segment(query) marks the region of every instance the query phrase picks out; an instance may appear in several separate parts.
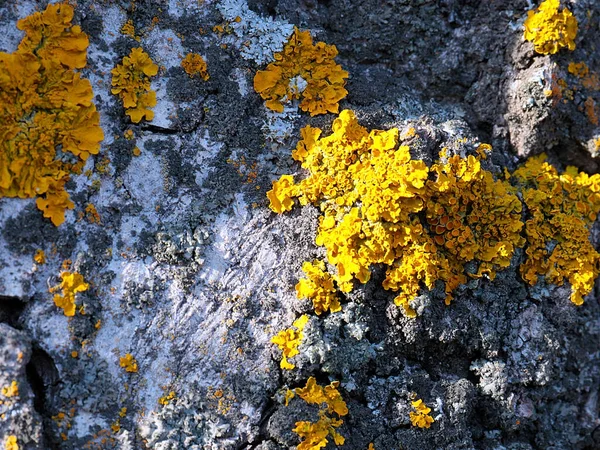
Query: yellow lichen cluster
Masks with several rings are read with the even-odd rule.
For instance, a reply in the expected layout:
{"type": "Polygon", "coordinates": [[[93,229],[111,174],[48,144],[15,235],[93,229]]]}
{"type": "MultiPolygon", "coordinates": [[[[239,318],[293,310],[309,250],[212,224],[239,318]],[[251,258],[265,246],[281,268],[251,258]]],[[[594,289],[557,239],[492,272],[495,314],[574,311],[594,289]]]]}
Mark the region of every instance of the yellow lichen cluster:
{"type": "Polygon", "coordinates": [[[6,440],[5,443],[5,450],[19,450],[19,447],[17,441],[17,437],[13,435],[9,435],[6,440]]]}
{"type": "Polygon", "coordinates": [[[337,312],[341,310],[341,306],[338,299],[332,276],[325,271],[325,265],[323,261],[315,261],[312,263],[308,262],[304,262],[302,269],[305,274],[308,278],[302,278],[296,286],[296,290],[298,298],[307,298],[312,300],[316,315],[321,315],[324,311],[337,312]]]}
{"type": "Polygon", "coordinates": [[[433,417],[430,416],[431,408],[427,407],[425,403],[420,399],[411,402],[412,406],[415,410],[409,413],[409,417],[412,425],[421,428],[429,428],[434,421],[433,417]]]}
{"type": "Polygon", "coordinates": [[[13,380],[10,384],[2,388],[1,391],[2,396],[9,398],[14,397],[19,395],[19,391],[18,384],[16,380],[13,380]]]}
{"type": "Polygon", "coordinates": [[[124,57],[121,64],[117,65],[112,71],[112,94],[118,95],[122,99],[126,114],[130,116],[132,122],[138,123],[143,119],[152,120],[154,116],[154,112],[148,108],[156,106],[156,92],[151,89],[150,78],[154,76],[158,73],[158,67],[144,50],[140,47],[131,49],[130,55],[124,57]]]}
{"type": "Polygon", "coordinates": [[[426,280],[437,278],[445,282],[446,303],[451,302],[453,289],[467,281],[465,266],[468,262],[475,260],[479,262],[478,270],[470,276],[479,277],[485,274],[491,279],[495,278],[497,270],[508,267],[515,249],[525,244],[520,232],[523,226],[521,219],[522,204],[507,181],[495,180],[492,173],[481,168],[481,156],[469,156],[464,159],[455,154],[444,162],[433,164],[430,170],[434,174],[434,179],[427,182],[425,210],[428,231],[423,253],[428,254],[435,249],[436,253],[426,258],[429,263],[421,272],[414,269],[419,266],[420,255],[409,252],[409,256],[389,271],[386,281],[392,289],[400,287],[405,291],[396,300],[405,305],[418,291],[420,278],[424,275],[425,283],[430,289],[433,285],[426,280]],[[399,274],[392,276],[395,270],[400,270],[399,274]],[[411,294],[406,296],[406,290],[411,294]]]}
{"type": "Polygon", "coordinates": [[[120,367],[124,368],[126,372],[134,373],[138,372],[138,367],[137,362],[131,353],[127,353],[124,357],[120,357],[119,362],[120,367]]]}
{"type": "Polygon", "coordinates": [[[280,365],[282,369],[290,370],[296,367],[295,365],[289,362],[288,358],[295,356],[299,353],[298,348],[303,338],[303,330],[309,318],[307,315],[303,315],[294,322],[292,327],[282,331],[272,338],[271,342],[277,345],[283,353],[280,365]]]}
{"type": "Polygon", "coordinates": [[[528,16],[524,24],[524,38],[534,44],[534,48],[537,53],[547,55],[556,53],[562,48],[566,47],[570,50],[574,50],[576,45],[574,41],[578,30],[578,25],[577,20],[570,10],[565,7],[559,11],[560,5],[560,0],[545,0],[539,6],[536,11],[528,11],[528,16]]]}
{"type": "Polygon", "coordinates": [[[166,394],[158,399],[158,403],[163,406],[165,406],[169,404],[172,400],[176,398],[176,393],[175,391],[171,391],[167,394],[166,394]]]}
{"type": "Polygon", "coordinates": [[[188,53],[185,57],[181,62],[181,66],[188,75],[192,78],[198,76],[206,82],[210,77],[207,71],[207,64],[201,55],[194,53],[188,53]]]}
{"type": "Polygon", "coordinates": [[[526,249],[527,258],[520,268],[523,279],[533,285],[541,274],[549,282],[561,286],[566,279],[572,286],[571,301],[577,305],[582,305],[584,296],[593,290],[594,281],[599,273],[600,254],[596,251],[589,239],[590,228],[600,211],[600,175],[590,176],[584,173],[579,173],[575,167],[568,167],[563,174],[559,174],[556,169],[545,161],[545,154],[531,158],[513,174],[514,180],[522,186],[523,198],[531,216],[526,222],[525,229],[528,245],[526,249]]]}
{"type": "Polygon", "coordinates": [[[578,81],[582,87],[588,90],[595,91],[600,91],[600,76],[589,68],[586,63],[582,61],[578,63],[571,61],[568,66],[568,72],[570,73],[579,79],[578,81]]]}
{"type": "MultiPolygon", "coordinates": [[[[295,427],[293,431],[299,435],[301,441],[297,448],[299,450],[317,450],[325,447],[328,442],[327,437],[331,435],[336,445],[343,445],[346,439],[335,429],[340,427],[344,422],[339,418],[348,414],[348,409],[338,390],[339,385],[339,381],[335,381],[324,387],[317,384],[314,377],[310,377],[307,382],[304,388],[295,388],[295,394],[309,404],[321,405],[318,422],[302,421],[296,422],[295,427]]],[[[289,391],[291,396],[286,396],[286,401],[295,395],[289,391]]]]}
{"type": "Polygon", "coordinates": [[[84,292],[89,288],[89,284],[85,282],[82,274],[65,271],[60,274],[62,281],[59,285],[50,288],[49,292],[54,293],[61,289],[63,295],[57,294],[54,295],[53,299],[56,306],[63,309],[64,315],[70,317],[75,315],[76,306],[75,303],[76,298],[75,297],[77,292],[84,292]]]}
{"type": "Polygon", "coordinates": [[[89,222],[95,224],[99,224],[101,223],[101,219],[99,214],[96,208],[92,203],[88,203],[85,209],[84,215],[89,222]]]}
{"type": "Polygon", "coordinates": [[[38,198],[35,205],[57,226],[65,221],[65,209],[73,209],[74,205],[64,187],[71,173],[79,173],[88,157],[93,154],[97,154],[104,136],[99,124],[99,115],[92,101],[93,93],[90,82],[75,71],[86,66],[88,38],[79,26],[72,25],[73,7],[65,3],[49,4],[43,12],[37,12],[19,21],[16,26],[26,34],[13,54],[0,52],[0,176],[0,197],[38,198]]]}
{"type": "MultiPolygon", "coordinates": [[[[398,129],[368,131],[360,125],[352,112],[345,109],[333,123],[333,134],[321,138],[321,130],[307,126],[301,131],[302,137],[292,155],[310,174],[296,185],[292,176],[286,174],[273,183],[273,189],[267,193],[271,208],[278,213],[292,209],[296,197],[302,205],[309,203],[318,204],[324,216],[320,217],[316,243],[326,248],[328,261],[337,269],[332,278],[342,292],[351,292],[355,278],[364,284],[370,279],[370,269],[373,264],[385,264],[388,268],[383,287],[400,293],[395,300],[410,317],[415,314],[409,304],[423,286],[432,288],[437,280],[444,281],[447,303],[452,299],[452,290],[466,281],[465,264],[474,260],[479,260],[479,270],[471,275],[494,277],[497,269],[507,267],[515,248],[523,245],[521,214],[521,204],[507,182],[495,180],[492,174],[481,167],[480,159],[485,157],[484,149],[478,149],[478,156],[443,158],[429,169],[423,161],[411,159],[408,146],[398,146],[398,129]]],[[[328,276],[318,272],[310,264],[305,266],[309,279],[299,283],[298,293],[310,298],[316,294],[331,300],[333,294],[328,276]],[[327,282],[320,292],[316,290],[318,283],[327,282]]],[[[327,303],[315,302],[315,308],[322,312],[327,303]]],[[[339,302],[329,302],[339,311],[339,302]]]]}
{"type": "Polygon", "coordinates": [[[275,61],[269,64],[265,70],[257,72],[254,79],[254,88],[265,101],[265,106],[272,110],[279,112],[283,111],[285,103],[301,98],[300,107],[303,111],[308,112],[313,116],[330,112],[335,113],[339,111],[339,101],[347,95],[347,91],[344,86],[348,73],[338,64],[334,60],[338,53],[335,45],[328,45],[322,42],[314,44],[309,31],[300,31],[296,28],[283,50],[274,55],[275,61]]]}
{"type": "Polygon", "coordinates": [[[135,31],[135,27],[132,20],[128,19],[123,25],[121,29],[121,33],[124,35],[127,35],[139,42],[140,41],[140,37],[136,36],[135,31]]]}

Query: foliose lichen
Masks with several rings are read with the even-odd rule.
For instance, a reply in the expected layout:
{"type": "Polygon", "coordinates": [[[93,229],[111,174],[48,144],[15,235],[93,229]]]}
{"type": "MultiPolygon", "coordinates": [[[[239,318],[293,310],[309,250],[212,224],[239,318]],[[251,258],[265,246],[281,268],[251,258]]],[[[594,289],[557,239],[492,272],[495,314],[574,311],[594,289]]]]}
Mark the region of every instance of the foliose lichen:
{"type": "Polygon", "coordinates": [[[128,353],[127,354],[119,359],[119,364],[126,372],[133,373],[137,373],[138,371],[138,366],[137,362],[133,356],[132,354],[128,353]]]}
{"type": "Polygon", "coordinates": [[[421,398],[416,400],[417,401],[412,401],[411,404],[415,411],[411,411],[409,414],[410,421],[413,426],[421,428],[429,428],[434,421],[433,417],[430,414],[431,408],[427,407],[421,398]]]}
{"type": "Polygon", "coordinates": [[[210,78],[207,69],[207,63],[201,55],[194,53],[188,53],[185,57],[181,62],[181,66],[184,70],[190,77],[190,78],[199,77],[206,81],[210,78]]]}
{"type": "Polygon", "coordinates": [[[76,307],[76,293],[85,291],[89,288],[89,284],[85,282],[82,274],[65,271],[60,274],[62,282],[56,286],[50,288],[50,294],[62,290],[62,295],[58,293],[54,295],[53,299],[56,306],[63,309],[63,312],[65,316],[71,317],[75,315],[76,307]]]}
{"type": "Polygon", "coordinates": [[[572,286],[571,300],[575,305],[583,304],[583,297],[592,291],[595,280],[600,272],[598,265],[600,255],[589,240],[590,229],[600,211],[600,175],[589,175],[579,171],[574,167],[568,167],[562,175],[555,168],[546,162],[546,155],[542,154],[531,158],[513,173],[513,178],[521,187],[523,198],[531,217],[525,224],[525,232],[528,244],[526,250],[527,258],[520,268],[521,275],[529,284],[534,285],[541,274],[551,284],[562,285],[566,279],[572,286]]]}
{"type": "Polygon", "coordinates": [[[294,321],[292,327],[282,331],[272,338],[271,342],[277,345],[282,352],[282,359],[279,366],[283,369],[288,370],[295,368],[295,365],[289,362],[288,359],[298,354],[299,353],[298,348],[303,338],[303,331],[305,326],[309,319],[308,315],[304,315],[294,321]]]}
{"type": "MultiPolygon", "coordinates": [[[[516,250],[528,244],[526,251],[530,258],[520,270],[526,282],[535,283],[538,274],[544,274],[551,283],[561,284],[565,278],[573,285],[573,303],[581,304],[583,295],[588,294],[597,275],[597,254],[589,241],[589,227],[598,212],[598,176],[589,177],[570,167],[562,177],[550,166],[535,158],[515,172],[516,186],[486,170],[481,166],[492,146],[480,144],[470,156],[449,155],[443,148],[437,161],[430,168],[422,161],[412,159],[407,146],[399,145],[398,129],[368,131],[360,125],[352,112],[345,109],[333,123],[333,134],[321,138],[321,130],[308,126],[301,130],[302,138],[291,155],[308,171],[308,176],[296,184],[292,175],[283,175],[267,194],[272,210],[279,213],[291,210],[296,198],[302,206],[312,202],[322,210],[315,244],[326,248],[328,262],[337,269],[331,278],[341,292],[351,292],[355,280],[365,283],[370,279],[372,264],[384,264],[387,268],[383,288],[398,292],[394,302],[403,308],[406,315],[413,317],[417,314],[410,304],[423,288],[433,289],[437,282],[443,282],[447,305],[452,300],[455,289],[470,278],[486,277],[493,281],[497,272],[508,267],[516,250]],[[528,220],[524,237],[523,204],[517,195],[520,188],[533,219],[528,220]],[[545,248],[552,243],[555,257],[547,260],[545,248]]],[[[312,299],[319,314],[326,310],[327,301],[337,311],[340,303],[334,303],[331,279],[309,263],[305,266],[308,279],[299,283],[298,294],[312,299]]]]}
{"type": "Polygon", "coordinates": [[[578,24],[577,20],[570,10],[566,7],[559,11],[560,5],[560,0],[544,0],[535,11],[528,11],[528,16],[524,24],[524,38],[534,44],[534,48],[537,53],[545,55],[557,53],[562,48],[567,48],[570,50],[574,50],[576,46],[575,41],[578,29],[578,24]]]}
{"type": "Polygon", "coordinates": [[[80,173],[86,160],[91,155],[97,154],[104,136],[99,124],[99,115],[92,100],[93,94],[90,82],[75,71],[86,66],[88,37],[78,25],[72,25],[73,7],[66,3],[49,4],[44,11],[35,13],[17,22],[17,28],[26,33],[16,51],[11,53],[0,52],[0,158],[0,197],[37,198],[36,205],[56,227],[65,221],[65,209],[73,209],[74,205],[65,189],[65,184],[73,173],[80,173]]]}
{"type": "Polygon", "coordinates": [[[254,88],[265,101],[265,106],[274,111],[283,112],[285,104],[297,99],[302,99],[299,105],[301,110],[308,112],[313,116],[330,112],[339,113],[339,101],[345,97],[348,93],[344,86],[348,73],[338,64],[334,60],[338,53],[335,46],[319,42],[314,44],[309,31],[301,31],[296,28],[281,52],[275,53],[274,57],[275,61],[269,64],[265,70],[257,72],[254,79],[254,88]]]}
{"type": "Polygon", "coordinates": [[[155,64],[147,53],[141,48],[137,47],[132,49],[129,55],[124,57],[121,63],[116,66],[112,71],[112,94],[118,95],[123,102],[126,114],[130,117],[132,122],[139,123],[142,119],[151,120],[154,118],[154,113],[150,108],[156,106],[156,92],[151,89],[150,77],[155,76],[158,72],[158,65],[155,64]]]}
{"type": "Polygon", "coordinates": [[[290,391],[286,394],[286,403],[296,395],[307,403],[321,406],[319,413],[319,418],[316,422],[304,421],[296,422],[295,427],[293,431],[299,435],[301,441],[297,448],[299,450],[317,450],[326,446],[329,441],[327,438],[330,435],[336,445],[343,445],[346,439],[335,429],[340,427],[343,423],[342,417],[348,414],[348,409],[346,404],[338,390],[339,385],[339,381],[333,381],[327,386],[320,386],[314,377],[310,377],[307,382],[304,388],[296,388],[294,392],[290,391]]]}

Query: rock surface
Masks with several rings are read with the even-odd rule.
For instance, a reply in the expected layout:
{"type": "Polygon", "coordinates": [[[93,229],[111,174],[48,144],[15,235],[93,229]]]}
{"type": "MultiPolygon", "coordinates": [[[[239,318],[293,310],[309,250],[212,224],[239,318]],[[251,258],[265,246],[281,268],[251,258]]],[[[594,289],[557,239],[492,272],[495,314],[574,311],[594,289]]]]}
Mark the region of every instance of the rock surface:
{"type": "MultiPolygon", "coordinates": [[[[450,307],[435,290],[420,297],[420,317],[408,319],[393,302],[394,294],[380,288],[384,273],[376,267],[371,281],[344,297],[342,313],[310,317],[293,371],[279,369],[280,353],[269,340],[312,306],[296,298],[294,289],[303,262],[325,254],[314,243],[319,211],[310,205],[279,216],[269,210],[265,193],[278,176],[302,171],[289,155],[307,123],[329,132],[335,114],[311,117],[292,106],[280,114],[269,111],[253,89],[253,78],[283,46],[294,25],[311,31],[315,39],[338,46],[338,61],[350,75],[341,108],[354,110],[363,126],[380,129],[413,127],[418,135],[410,146],[414,156],[431,163],[442,146],[461,150],[474,141],[492,143],[492,164],[512,170],[527,156],[545,151],[559,168],[571,163],[588,172],[597,172],[596,145],[600,132],[584,108],[588,98],[600,105],[600,90],[585,87],[566,69],[570,61],[583,61],[600,71],[600,55],[595,43],[599,28],[600,4],[592,0],[566,2],[580,21],[576,51],[541,57],[521,35],[528,4],[527,0],[478,1],[460,0],[382,2],[375,0],[152,0],[79,0],[74,19],[90,37],[87,67],[81,71],[92,83],[105,137],[100,153],[86,162],[91,174],[74,176],[66,187],[76,205],[59,228],[43,217],[32,199],[0,198],[0,388],[16,380],[20,394],[0,401],[0,440],[15,434],[21,449],[288,449],[298,445],[294,422],[316,419],[316,412],[297,403],[283,404],[284,389],[302,386],[313,375],[323,384],[338,379],[350,412],[340,430],[347,450],[375,449],[600,449],[600,297],[597,288],[580,308],[569,302],[569,287],[524,283],[518,272],[521,254],[493,281],[481,279],[460,287],[450,307]],[[110,88],[110,70],[134,47],[141,45],[161,68],[151,84],[158,97],[154,121],[132,125],[110,88]],[[77,298],[85,313],[68,318],[54,304],[47,287],[56,285],[64,259],[91,284],[77,298]],[[410,399],[426,397],[436,423],[429,429],[410,427],[410,399]],[[179,65],[187,52],[198,52],[207,62],[210,79],[190,78],[179,65]],[[555,89],[559,79],[566,79],[571,92],[555,103],[544,91],[555,89]],[[126,372],[118,363],[127,353],[136,357],[138,372],[126,372]],[[140,42],[120,32],[127,19],[132,21],[140,42]],[[92,202],[101,221],[89,220],[84,208],[92,202]],[[39,248],[46,253],[46,264],[34,263],[33,256],[39,248]],[[221,34],[212,28],[227,21],[232,27],[221,34]]],[[[13,52],[22,38],[15,21],[46,5],[32,0],[0,1],[0,51],[13,52]]]]}

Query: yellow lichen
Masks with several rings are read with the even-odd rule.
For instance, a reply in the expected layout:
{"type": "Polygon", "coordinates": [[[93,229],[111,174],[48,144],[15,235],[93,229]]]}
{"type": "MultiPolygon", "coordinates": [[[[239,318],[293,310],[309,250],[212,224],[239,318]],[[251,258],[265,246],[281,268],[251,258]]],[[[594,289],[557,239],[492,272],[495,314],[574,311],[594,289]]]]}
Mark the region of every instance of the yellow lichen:
{"type": "Polygon", "coordinates": [[[296,450],[317,450],[326,447],[328,441],[327,437],[331,435],[336,445],[343,445],[346,439],[335,429],[343,425],[343,420],[330,417],[326,415],[323,411],[319,411],[319,419],[317,422],[303,421],[296,422],[295,427],[293,431],[300,437],[301,441],[296,450]]]}
{"type": "Polygon", "coordinates": [[[335,113],[339,111],[339,101],[347,95],[347,91],[344,87],[348,73],[338,64],[334,60],[338,53],[335,45],[328,45],[323,42],[314,44],[309,31],[300,31],[296,28],[283,50],[274,55],[275,61],[269,64],[265,70],[257,72],[254,79],[254,88],[265,101],[265,105],[270,109],[282,113],[285,104],[298,99],[302,99],[299,106],[303,111],[308,112],[313,116],[330,112],[335,113]]]}
{"type": "Polygon", "coordinates": [[[294,398],[295,396],[295,395],[294,391],[287,389],[285,393],[284,402],[285,402],[285,406],[288,406],[290,400],[294,398]]]}
{"type": "Polygon", "coordinates": [[[412,425],[416,427],[423,428],[429,428],[434,421],[433,417],[430,416],[431,408],[427,407],[424,402],[420,399],[411,402],[412,406],[415,410],[409,413],[409,417],[412,425]]]}
{"type": "Polygon", "coordinates": [[[292,198],[298,195],[298,189],[293,183],[293,177],[290,175],[284,175],[277,181],[272,181],[272,190],[267,192],[267,196],[270,201],[270,206],[273,211],[280,213],[291,210],[293,206],[293,202],[292,198]]]}
{"type": "Polygon", "coordinates": [[[571,61],[568,66],[568,72],[574,75],[579,78],[583,78],[587,76],[589,73],[589,69],[587,65],[583,61],[578,63],[571,61]]]}
{"type": "Polygon", "coordinates": [[[154,76],[158,73],[158,66],[153,62],[148,54],[140,47],[132,49],[129,55],[124,57],[121,64],[117,65],[112,71],[112,94],[118,95],[122,99],[126,114],[130,116],[132,122],[138,123],[143,119],[152,120],[154,116],[154,112],[148,108],[156,106],[156,92],[151,89],[150,78],[154,76]]]}
{"type": "MultiPolygon", "coordinates": [[[[370,277],[371,266],[378,263],[388,266],[383,288],[400,292],[395,301],[411,317],[416,313],[409,305],[423,286],[432,288],[437,280],[444,281],[448,304],[452,298],[452,291],[468,278],[464,268],[468,262],[478,260],[478,271],[469,275],[494,277],[498,269],[507,267],[516,248],[525,244],[521,234],[521,204],[508,182],[496,180],[492,174],[481,167],[481,161],[492,148],[486,144],[478,145],[476,156],[446,158],[441,151],[441,161],[428,168],[424,162],[412,159],[408,147],[398,145],[398,129],[368,131],[360,125],[352,112],[345,109],[333,123],[333,134],[321,138],[321,130],[308,126],[301,131],[302,139],[291,154],[310,174],[296,185],[291,175],[285,175],[273,183],[273,189],[267,193],[271,209],[279,213],[292,209],[296,197],[302,205],[309,203],[319,205],[323,215],[319,220],[316,244],[325,247],[329,263],[337,269],[333,278],[342,292],[352,291],[354,279],[366,284],[370,277]]],[[[331,283],[325,274],[315,272],[313,266],[305,266],[314,279],[311,285],[308,280],[300,282],[297,289],[302,296],[325,295],[324,299],[332,299],[331,283]],[[315,286],[317,280],[325,285],[325,289],[317,293],[315,286]]],[[[315,308],[322,312],[327,302],[315,302],[315,308]]],[[[336,311],[340,303],[332,303],[336,311]]]]}
{"type": "Polygon", "coordinates": [[[9,398],[19,395],[19,391],[18,384],[15,379],[13,380],[10,385],[6,386],[1,389],[1,392],[2,396],[9,398]]]}
{"type": "Polygon", "coordinates": [[[140,37],[136,36],[135,33],[135,28],[131,19],[128,19],[124,24],[121,29],[121,32],[123,35],[127,35],[139,42],[140,41],[140,37]]]}
{"type": "Polygon", "coordinates": [[[296,427],[292,430],[299,435],[301,441],[297,448],[299,450],[317,450],[326,446],[328,442],[327,437],[331,435],[336,445],[343,445],[346,439],[336,431],[344,422],[339,418],[348,414],[348,409],[338,390],[339,385],[339,381],[335,381],[324,387],[317,384],[314,377],[310,377],[307,382],[305,388],[295,388],[295,394],[309,404],[321,405],[318,422],[300,421],[295,423],[296,427]]]}
{"type": "Polygon", "coordinates": [[[70,317],[75,315],[76,305],[75,306],[76,294],[78,292],[84,292],[89,288],[89,284],[85,282],[82,274],[65,271],[60,274],[62,282],[58,285],[50,288],[49,292],[52,293],[56,292],[61,289],[63,295],[57,294],[54,295],[53,299],[56,306],[63,309],[64,315],[70,317]]]}
{"type": "Polygon", "coordinates": [[[301,279],[296,286],[296,290],[298,298],[307,298],[312,300],[316,315],[319,315],[326,311],[335,312],[341,311],[341,306],[338,299],[334,285],[334,281],[331,275],[325,271],[325,265],[323,261],[315,261],[312,263],[308,262],[304,262],[302,269],[308,278],[301,279]]]}
{"type": "Polygon", "coordinates": [[[42,249],[37,249],[35,253],[33,258],[36,263],[41,265],[45,264],[46,260],[45,253],[42,249]]]}
{"type": "Polygon", "coordinates": [[[298,348],[303,338],[303,330],[309,318],[306,314],[294,321],[292,327],[282,331],[272,338],[271,342],[277,345],[283,353],[280,365],[282,369],[290,370],[296,367],[295,365],[289,362],[288,358],[295,356],[299,353],[298,348]]]}
{"type": "Polygon", "coordinates": [[[566,7],[559,11],[560,5],[560,0],[544,0],[535,11],[528,11],[528,16],[524,24],[524,38],[534,44],[534,48],[537,53],[546,55],[557,53],[560,49],[565,47],[571,50],[575,49],[575,39],[578,29],[578,25],[577,20],[570,10],[566,7]]]}
{"type": "Polygon", "coordinates": [[[174,391],[170,391],[169,393],[163,396],[158,399],[158,403],[163,406],[165,406],[169,404],[176,396],[176,392],[174,391]]]}
{"type": "Polygon", "coordinates": [[[19,447],[17,441],[17,437],[13,435],[9,435],[6,440],[5,443],[5,450],[19,450],[19,447]]]}
{"type": "Polygon", "coordinates": [[[99,213],[98,213],[96,208],[92,203],[88,203],[88,204],[85,209],[85,215],[88,222],[95,224],[99,224],[101,223],[101,219],[99,213]]]}
{"type": "Polygon", "coordinates": [[[188,53],[185,57],[181,62],[181,66],[188,75],[192,78],[198,76],[206,82],[210,77],[207,71],[207,66],[206,62],[201,55],[193,53],[188,53]]]}
{"type": "Polygon", "coordinates": [[[124,357],[120,357],[119,362],[120,367],[124,368],[126,372],[134,373],[138,372],[138,367],[137,362],[131,353],[127,353],[124,357]]]}
{"type": "Polygon", "coordinates": [[[523,198],[531,216],[525,225],[527,244],[526,252],[527,258],[520,268],[523,279],[533,285],[537,282],[539,275],[544,276],[548,282],[561,286],[566,279],[571,285],[571,301],[577,305],[583,304],[583,297],[591,292],[599,272],[600,255],[590,241],[590,229],[600,210],[600,175],[591,176],[579,172],[573,167],[568,167],[562,175],[555,168],[546,162],[546,154],[531,158],[521,167],[514,172],[513,177],[522,188],[523,198]]]}
{"type": "Polygon", "coordinates": [[[37,12],[19,21],[16,27],[26,33],[16,51],[11,54],[0,52],[0,174],[0,197],[37,198],[36,205],[56,227],[65,221],[65,209],[73,209],[74,205],[64,187],[71,173],[80,173],[84,163],[90,155],[97,154],[104,136],[99,124],[99,115],[92,101],[93,93],[90,82],[75,71],[86,66],[88,38],[78,25],[72,25],[73,7],[65,3],[49,4],[43,12],[37,12]]]}

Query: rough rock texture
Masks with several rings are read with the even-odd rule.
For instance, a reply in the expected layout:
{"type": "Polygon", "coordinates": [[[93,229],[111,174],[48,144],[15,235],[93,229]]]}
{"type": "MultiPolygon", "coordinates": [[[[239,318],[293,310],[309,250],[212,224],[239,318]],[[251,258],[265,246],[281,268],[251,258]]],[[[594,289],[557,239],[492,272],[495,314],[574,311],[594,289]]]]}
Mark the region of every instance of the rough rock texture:
{"type": "MultiPolygon", "coordinates": [[[[267,110],[253,88],[253,75],[270,61],[296,25],[340,50],[338,61],[349,72],[348,95],[340,107],[354,110],[362,124],[370,128],[415,127],[418,136],[411,145],[413,155],[430,163],[442,146],[460,148],[460,141],[493,143],[492,163],[512,170],[520,158],[546,151],[556,165],[574,164],[591,173],[598,170],[594,141],[600,133],[583,106],[588,97],[600,105],[600,91],[583,87],[566,71],[569,61],[585,61],[591,70],[600,70],[600,54],[596,48],[600,6],[595,0],[566,1],[580,22],[576,51],[541,57],[522,38],[522,23],[530,6],[526,0],[399,0],[391,3],[377,0],[163,0],[79,0],[74,19],[90,37],[87,66],[81,73],[92,82],[105,136],[100,154],[86,162],[93,174],[74,176],[66,187],[77,207],[58,228],[42,217],[33,200],[0,198],[0,385],[18,381],[20,395],[0,404],[0,440],[16,434],[20,449],[288,449],[299,444],[293,423],[316,418],[315,411],[298,402],[283,406],[284,388],[302,386],[311,375],[323,383],[338,379],[349,410],[340,431],[346,438],[345,449],[443,449],[600,449],[600,293],[596,289],[581,308],[570,303],[568,287],[523,283],[518,272],[522,253],[494,281],[482,280],[460,287],[452,306],[444,306],[442,291],[422,295],[418,319],[407,319],[380,285],[384,274],[376,267],[371,281],[343,298],[343,312],[310,318],[293,372],[279,369],[280,353],[269,340],[312,307],[296,298],[294,290],[302,262],[324,254],[314,243],[319,210],[309,205],[279,217],[267,208],[266,191],[280,174],[301,172],[289,155],[306,123],[329,132],[334,114],[312,118],[291,106],[279,115],[267,110]],[[119,100],[110,93],[110,70],[134,47],[142,45],[161,69],[151,84],[159,96],[153,122],[130,123],[119,100]],[[92,285],[77,297],[86,312],[67,319],[54,304],[47,287],[55,285],[65,259],[92,285]],[[427,399],[436,423],[428,430],[410,427],[409,415],[412,394],[427,399]],[[210,80],[188,78],[178,62],[192,50],[206,59],[210,80]],[[554,88],[562,78],[575,94],[553,102],[543,91],[554,88]],[[129,373],[119,366],[119,358],[129,353],[138,361],[138,373],[129,373]],[[90,222],[83,211],[88,203],[95,204],[101,223],[90,222]],[[222,34],[212,28],[239,16],[242,22],[222,34]],[[129,18],[141,42],[119,32],[129,18]],[[37,249],[45,250],[47,263],[37,265],[32,259],[37,249]]],[[[15,21],[46,5],[44,1],[0,1],[0,51],[13,51],[21,38],[15,21]]]]}

